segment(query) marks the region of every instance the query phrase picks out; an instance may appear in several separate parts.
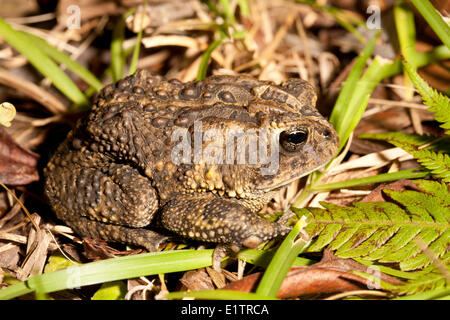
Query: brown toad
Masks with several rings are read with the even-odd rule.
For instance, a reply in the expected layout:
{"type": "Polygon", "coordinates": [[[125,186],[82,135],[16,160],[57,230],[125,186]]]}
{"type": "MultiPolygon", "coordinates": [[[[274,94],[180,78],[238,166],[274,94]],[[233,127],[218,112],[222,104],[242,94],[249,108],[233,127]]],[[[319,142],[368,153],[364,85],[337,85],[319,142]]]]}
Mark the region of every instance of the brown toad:
{"type": "Polygon", "coordinates": [[[167,80],[141,70],[133,75],[105,87],[100,93],[87,117],[81,119],[52,157],[45,171],[45,192],[56,215],[82,236],[138,245],[153,251],[164,237],[146,227],[155,224],[183,237],[206,241],[254,247],[262,242],[290,231],[286,226],[259,218],[256,213],[270,200],[276,190],[326,164],[338,150],[338,139],[334,129],[315,109],[316,96],[311,85],[302,80],[292,79],[279,85],[247,76],[213,76],[199,82],[183,83],[177,80],[167,80]]]}

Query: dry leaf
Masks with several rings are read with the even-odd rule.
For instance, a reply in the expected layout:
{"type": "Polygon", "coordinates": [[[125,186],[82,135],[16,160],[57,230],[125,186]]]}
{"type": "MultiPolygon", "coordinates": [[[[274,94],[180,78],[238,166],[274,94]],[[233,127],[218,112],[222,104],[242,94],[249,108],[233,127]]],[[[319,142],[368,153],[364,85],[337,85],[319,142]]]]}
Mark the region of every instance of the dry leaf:
{"type": "Polygon", "coordinates": [[[372,191],[372,192],[362,199],[361,202],[363,202],[385,201],[385,200],[382,193],[383,189],[387,189],[397,191],[402,191],[407,189],[411,189],[419,191],[421,190],[410,180],[398,180],[398,181],[388,184],[384,184],[380,185],[373,190],[372,191]]]}
{"type": "MultiPolygon", "coordinates": [[[[365,266],[351,259],[344,259],[334,256],[331,251],[326,250],[321,261],[313,265],[304,267],[295,267],[291,268],[281,286],[277,296],[279,298],[288,298],[305,295],[318,294],[326,294],[364,289],[380,289],[380,286],[375,282],[368,283],[366,279],[350,272],[354,270],[369,272],[375,276],[379,275],[382,280],[392,283],[398,284],[399,280],[381,273],[382,272],[373,273],[365,266]]],[[[255,289],[263,273],[255,273],[242,279],[229,284],[224,289],[249,292],[255,289]]]]}
{"type": "Polygon", "coordinates": [[[183,276],[180,280],[183,286],[182,290],[196,291],[201,290],[210,290],[214,289],[214,285],[211,279],[208,274],[204,268],[185,272],[183,276]]]}
{"type": "Polygon", "coordinates": [[[10,127],[11,126],[11,122],[14,118],[16,114],[16,110],[14,106],[10,103],[6,102],[0,104],[0,125],[2,125],[6,127],[10,127]]]}
{"type": "Polygon", "coordinates": [[[4,129],[0,127],[0,182],[9,185],[21,185],[30,183],[39,180],[39,177],[37,169],[37,161],[39,157],[38,155],[19,146],[14,141],[7,133],[4,129]]]}
{"type": "Polygon", "coordinates": [[[83,254],[87,258],[94,261],[107,259],[112,258],[119,256],[130,255],[140,253],[144,250],[138,249],[130,251],[120,251],[108,246],[106,241],[99,239],[82,238],[82,242],[84,250],[83,254]]]}

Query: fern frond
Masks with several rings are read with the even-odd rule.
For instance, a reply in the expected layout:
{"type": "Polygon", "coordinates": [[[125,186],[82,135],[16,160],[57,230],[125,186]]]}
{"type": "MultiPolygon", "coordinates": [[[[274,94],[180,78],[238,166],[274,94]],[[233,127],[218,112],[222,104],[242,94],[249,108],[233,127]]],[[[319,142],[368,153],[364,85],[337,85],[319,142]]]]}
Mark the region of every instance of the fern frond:
{"type": "Polygon", "coordinates": [[[438,153],[427,150],[423,149],[425,150],[421,150],[414,152],[410,153],[416,158],[419,163],[431,171],[433,175],[442,179],[446,182],[450,182],[450,155],[442,153],[438,153]]]}
{"type": "Polygon", "coordinates": [[[402,270],[412,270],[425,267],[430,264],[428,257],[423,254],[417,246],[414,239],[419,236],[439,258],[448,252],[450,245],[450,200],[445,183],[418,181],[418,187],[424,186],[423,192],[413,191],[399,191],[385,190],[385,193],[394,201],[390,202],[357,202],[351,206],[343,207],[328,203],[321,203],[326,209],[314,208],[292,209],[300,216],[306,215],[309,223],[305,229],[310,236],[316,238],[307,251],[320,251],[327,246],[334,250],[336,255],[345,258],[352,258],[357,257],[368,260],[381,262],[398,263],[402,270]]]}
{"type": "MultiPolygon", "coordinates": [[[[445,273],[434,265],[430,265],[423,269],[423,270],[412,272],[413,278],[401,285],[396,286],[392,289],[396,290],[400,294],[408,294],[420,292],[430,290],[434,290],[443,288],[449,285],[448,281],[448,277],[450,270],[447,269],[446,273],[445,273]]],[[[448,266],[450,263],[450,252],[447,252],[441,259],[443,265],[448,266]]]]}
{"type": "Polygon", "coordinates": [[[377,133],[373,134],[369,133],[360,135],[359,137],[368,139],[383,140],[403,149],[409,153],[422,165],[431,171],[434,176],[442,179],[446,182],[450,182],[450,139],[446,138],[439,142],[440,143],[433,144],[425,148],[420,148],[432,142],[438,137],[413,134],[409,134],[398,132],[389,132],[387,133],[377,133]]]}
{"type": "Polygon", "coordinates": [[[409,77],[418,91],[426,105],[431,106],[428,110],[435,113],[435,120],[436,120],[442,123],[441,127],[446,129],[445,133],[450,136],[450,99],[428,85],[428,83],[421,78],[413,66],[406,61],[403,61],[403,65],[409,77]]]}
{"type": "Polygon", "coordinates": [[[357,137],[367,139],[382,140],[388,142],[406,150],[407,149],[416,149],[425,145],[432,142],[438,138],[436,136],[426,135],[410,134],[399,132],[385,132],[381,133],[368,133],[362,134],[357,137]]]}
{"type": "Polygon", "coordinates": [[[429,194],[434,194],[432,195],[436,197],[442,202],[442,206],[446,207],[450,207],[450,199],[448,187],[445,183],[438,183],[434,181],[426,180],[416,180],[415,183],[420,189],[429,194]]]}

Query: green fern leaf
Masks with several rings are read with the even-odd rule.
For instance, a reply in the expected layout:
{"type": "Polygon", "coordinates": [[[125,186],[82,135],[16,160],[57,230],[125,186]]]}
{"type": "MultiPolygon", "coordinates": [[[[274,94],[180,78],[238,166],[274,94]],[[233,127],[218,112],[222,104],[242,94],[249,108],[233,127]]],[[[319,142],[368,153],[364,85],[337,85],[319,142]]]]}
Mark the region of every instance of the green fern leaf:
{"type": "Polygon", "coordinates": [[[421,151],[412,152],[412,154],[418,161],[420,163],[425,167],[431,171],[435,176],[441,178],[446,182],[450,182],[450,157],[448,154],[438,153],[427,150],[419,150],[421,151]]]}
{"type": "Polygon", "coordinates": [[[448,286],[448,275],[450,271],[448,267],[450,265],[450,252],[448,252],[442,256],[441,261],[443,265],[447,267],[446,273],[445,273],[434,265],[432,264],[428,266],[422,270],[409,273],[412,278],[403,284],[390,289],[396,290],[400,294],[408,294],[415,293],[423,291],[439,289],[443,288],[448,286]]]}
{"type": "Polygon", "coordinates": [[[351,206],[343,207],[328,203],[321,203],[325,209],[313,208],[292,209],[300,216],[306,215],[309,223],[304,230],[314,239],[308,250],[312,252],[320,251],[327,246],[335,251],[336,255],[345,258],[359,258],[386,263],[398,263],[401,270],[413,270],[424,267],[430,264],[428,257],[421,252],[414,240],[418,237],[427,244],[437,257],[441,257],[447,253],[450,247],[450,196],[445,183],[418,180],[415,184],[425,192],[413,191],[400,191],[384,190],[392,201],[388,202],[357,202],[351,206]]]}
{"type": "Polygon", "coordinates": [[[409,153],[422,165],[426,168],[431,171],[432,174],[446,182],[450,182],[450,138],[446,138],[425,148],[420,148],[423,146],[434,141],[438,137],[423,135],[409,134],[398,132],[390,132],[386,133],[368,133],[360,135],[359,137],[368,139],[383,140],[403,149],[409,153]]]}
{"type": "Polygon", "coordinates": [[[420,189],[429,194],[431,194],[437,198],[441,201],[441,205],[445,207],[450,207],[450,198],[449,194],[448,187],[445,183],[438,183],[434,181],[426,180],[416,180],[415,183],[420,189]]]}
{"type": "Polygon", "coordinates": [[[428,85],[428,83],[421,78],[413,66],[406,61],[403,61],[403,65],[409,77],[420,94],[423,100],[426,105],[431,106],[428,110],[435,113],[435,120],[436,120],[442,123],[441,127],[446,129],[446,134],[450,136],[450,99],[437,91],[428,85]]]}
{"type": "MultiPolygon", "coordinates": [[[[367,133],[359,135],[358,138],[379,140],[383,140],[401,148],[407,150],[416,150],[421,147],[436,140],[437,136],[427,135],[410,134],[399,132],[384,132],[382,133],[367,133]]],[[[445,140],[450,141],[450,138],[445,140]]]]}
{"type": "MultiPolygon", "coordinates": [[[[385,190],[385,193],[389,195],[392,199],[398,202],[410,212],[412,216],[411,222],[421,221],[421,223],[425,222],[446,224],[450,218],[448,214],[449,207],[442,206],[442,202],[438,197],[434,197],[427,194],[414,191],[395,192],[390,190],[385,190]]],[[[417,234],[427,245],[433,244],[434,252],[438,255],[445,253],[445,243],[450,242],[450,231],[441,232],[441,229],[437,228],[435,229],[426,229],[417,234]],[[444,248],[440,247],[444,244],[444,248]]],[[[405,247],[405,251],[409,252],[412,258],[403,260],[400,264],[401,269],[408,270],[419,268],[425,264],[428,259],[424,254],[420,254],[420,249],[412,242],[405,247]]],[[[379,262],[391,262],[398,261],[397,253],[393,253],[382,258],[379,262]]]]}

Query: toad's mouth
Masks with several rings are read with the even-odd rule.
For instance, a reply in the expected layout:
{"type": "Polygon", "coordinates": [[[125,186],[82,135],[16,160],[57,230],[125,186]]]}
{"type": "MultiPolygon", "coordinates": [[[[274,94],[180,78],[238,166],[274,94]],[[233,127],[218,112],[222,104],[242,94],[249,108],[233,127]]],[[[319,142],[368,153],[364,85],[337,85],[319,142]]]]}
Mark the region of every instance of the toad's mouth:
{"type": "Polygon", "coordinates": [[[294,175],[290,178],[286,180],[287,179],[283,179],[283,181],[279,181],[279,182],[273,180],[271,181],[275,183],[272,183],[268,185],[261,185],[257,187],[258,190],[267,191],[275,191],[279,190],[293,182],[305,176],[306,176],[315,171],[324,168],[329,161],[326,162],[318,166],[313,168],[309,171],[294,175]]]}

